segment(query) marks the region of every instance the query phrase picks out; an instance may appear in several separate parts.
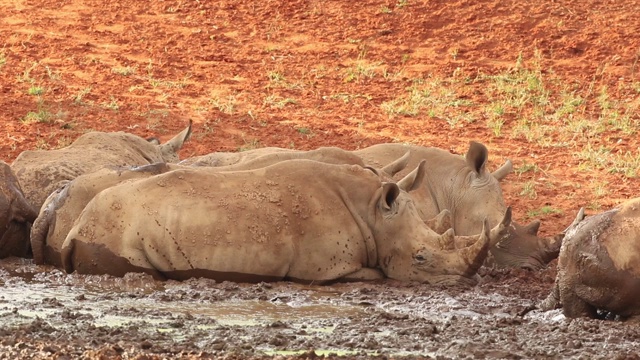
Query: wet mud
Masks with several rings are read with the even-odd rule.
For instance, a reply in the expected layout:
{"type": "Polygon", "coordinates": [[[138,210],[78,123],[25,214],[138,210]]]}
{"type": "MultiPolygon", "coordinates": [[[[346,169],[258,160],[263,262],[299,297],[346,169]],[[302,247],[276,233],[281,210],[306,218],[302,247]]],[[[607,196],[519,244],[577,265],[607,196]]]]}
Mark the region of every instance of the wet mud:
{"type": "Polygon", "coordinates": [[[370,283],[340,283],[328,285],[303,285],[287,282],[247,284],[197,279],[185,281],[157,281],[146,275],[129,274],[123,278],[69,274],[50,267],[34,265],[31,260],[8,258],[0,261],[0,358],[123,358],[308,358],[316,356],[355,358],[389,357],[394,358],[429,357],[441,359],[474,358],[638,358],[637,350],[640,346],[640,327],[623,322],[582,319],[567,320],[558,309],[542,313],[534,307],[552,289],[555,267],[539,272],[521,270],[499,271],[483,271],[483,281],[476,287],[438,287],[389,281],[370,283]]]}

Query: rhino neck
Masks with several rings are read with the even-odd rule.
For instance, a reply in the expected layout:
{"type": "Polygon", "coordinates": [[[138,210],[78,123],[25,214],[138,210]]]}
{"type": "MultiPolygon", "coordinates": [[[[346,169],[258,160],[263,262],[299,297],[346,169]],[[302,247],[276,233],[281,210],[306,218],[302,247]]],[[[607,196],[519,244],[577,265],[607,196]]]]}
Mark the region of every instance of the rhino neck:
{"type": "MultiPolygon", "coordinates": [[[[359,195],[366,186],[358,186],[356,190],[347,191],[342,187],[340,187],[338,192],[343,202],[349,211],[361,234],[366,250],[366,257],[367,262],[364,267],[372,268],[376,267],[378,263],[378,253],[374,235],[369,222],[370,216],[369,212],[367,208],[357,208],[353,201],[354,195],[359,195]]],[[[368,204],[369,200],[362,200],[360,201],[356,201],[357,204],[368,204]]]]}

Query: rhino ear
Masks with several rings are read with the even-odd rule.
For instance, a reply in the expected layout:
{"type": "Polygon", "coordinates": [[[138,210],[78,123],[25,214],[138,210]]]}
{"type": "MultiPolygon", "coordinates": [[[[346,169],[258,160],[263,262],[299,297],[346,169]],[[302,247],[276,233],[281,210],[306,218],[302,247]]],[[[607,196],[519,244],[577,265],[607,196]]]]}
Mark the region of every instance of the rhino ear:
{"type": "Polygon", "coordinates": [[[381,170],[385,172],[391,176],[393,176],[400,171],[404,169],[407,165],[409,161],[410,157],[410,151],[407,151],[407,153],[398,159],[388,164],[381,169],[381,170]]]}
{"type": "Polygon", "coordinates": [[[539,228],[541,224],[539,220],[534,220],[526,226],[525,225],[524,229],[527,233],[531,235],[536,236],[539,230],[539,228]]]}
{"type": "Polygon", "coordinates": [[[422,160],[416,168],[397,183],[399,188],[407,192],[414,190],[419,187],[423,180],[425,175],[426,169],[426,160],[422,160]]]}
{"type": "Polygon", "coordinates": [[[189,138],[191,134],[192,130],[192,120],[189,120],[189,124],[185,129],[170,140],[167,143],[160,145],[161,152],[164,159],[168,162],[177,162],[177,153],[183,145],[189,138]]]}
{"type": "Polygon", "coordinates": [[[465,157],[468,165],[478,174],[483,174],[486,170],[486,164],[488,157],[488,150],[485,145],[471,140],[469,149],[465,157]]]}
{"type": "Polygon", "coordinates": [[[390,182],[384,182],[382,188],[382,194],[379,201],[382,208],[386,210],[390,210],[400,193],[400,190],[397,184],[390,182]]]}

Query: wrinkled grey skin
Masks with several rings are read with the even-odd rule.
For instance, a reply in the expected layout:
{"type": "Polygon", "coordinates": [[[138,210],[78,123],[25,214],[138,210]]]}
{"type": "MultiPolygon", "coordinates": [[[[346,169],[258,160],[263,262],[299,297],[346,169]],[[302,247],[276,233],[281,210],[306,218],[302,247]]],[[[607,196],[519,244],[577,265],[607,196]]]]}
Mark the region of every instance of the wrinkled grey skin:
{"type": "MultiPolygon", "coordinates": [[[[173,170],[205,166],[203,163],[194,163],[187,161],[174,164],[158,163],[139,167],[107,168],[79,176],[49,196],[42,207],[32,229],[31,236],[31,245],[33,249],[34,260],[36,264],[49,264],[61,267],[60,253],[62,245],[74,222],[89,201],[101,191],[126,181],[132,181],[149,177],[173,170]]],[[[229,165],[210,168],[214,171],[236,171],[257,169],[292,159],[307,159],[325,163],[363,165],[361,159],[347,151],[336,148],[326,148],[303,152],[269,152],[229,165]]],[[[434,223],[439,219],[433,219],[434,223]]]]}
{"type": "Polygon", "coordinates": [[[164,144],[159,144],[158,139],[147,140],[135,135],[123,132],[106,133],[102,132],[92,132],[82,135],[70,145],[64,148],[53,150],[42,150],[24,151],[17,157],[11,165],[22,187],[27,200],[35,210],[39,211],[47,197],[66,183],[80,175],[101,169],[106,166],[134,166],[162,162],[174,163],[179,161],[178,152],[191,133],[191,121],[188,127],[164,144]]]}
{"type": "MultiPolygon", "coordinates": [[[[488,151],[485,145],[471,141],[469,149],[465,156],[455,155],[441,149],[399,144],[380,144],[354,151],[367,164],[383,170],[396,178],[404,176],[406,172],[405,168],[410,168],[422,160],[426,160],[429,168],[422,186],[411,194],[423,219],[430,219],[445,209],[450,210],[456,235],[474,235],[480,233],[482,220],[486,217],[490,227],[494,227],[504,219],[507,210],[499,183],[503,179],[512,171],[512,164],[508,159],[504,165],[492,173],[487,170],[488,151]]],[[[540,223],[535,221],[525,227],[510,221],[510,225],[498,236],[492,239],[489,261],[487,264],[499,267],[518,267],[530,269],[540,269],[557,256],[561,242],[555,238],[548,239],[538,238],[537,233],[540,223]]]]}
{"type": "Polygon", "coordinates": [[[114,168],[108,167],[86,174],[81,175],[70,181],[54,192],[47,198],[31,228],[30,240],[35,264],[49,264],[61,268],[60,253],[62,245],[73,224],[88,202],[101,191],[126,181],[132,181],[149,177],[182,167],[175,164],[156,163],[135,167],[124,167],[114,168]]]}
{"type": "Polygon", "coordinates": [[[10,257],[9,256],[27,257],[30,255],[29,240],[29,231],[31,224],[35,219],[37,214],[25,198],[19,183],[15,175],[9,165],[1,161],[0,163],[0,258],[10,257]]]}
{"type": "Polygon", "coordinates": [[[468,247],[453,249],[448,245],[456,240],[451,229],[440,236],[424,224],[406,191],[415,190],[424,176],[424,162],[397,183],[385,182],[372,172],[358,165],[335,165],[306,160],[291,160],[255,170],[223,172],[201,167],[173,171],[150,178],[118,185],[100,192],[87,205],[66,238],[62,248],[62,261],[67,272],[123,276],[127,272],[146,272],[157,278],[185,279],[193,276],[245,282],[291,280],[305,282],[321,282],[337,280],[368,280],[388,277],[400,280],[444,284],[456,283],[474,284],[477,271],[488,254],[489,230],[484,220],[482,231],[468,247]]]}
{"type": "Polygon", "coordinates": [[[237,152],[215,152],[203,155],[191,157],[180,161],[179,165],[196,166],[201,166],[218,167],[234,165],[254,160],[265,155],[280,154],[288,154],[303,153],[305,152],[292,149],[279,148],[275,147],[266,147],[237,152]]]}
{"type": "Polygon", "coordinates": [[[551,293],[539,306],[543,311],[561,307],[565,316],[569,318],[585,317],[594,318],[615,318],[640,320],[640,197],[628,201],[611,210],[585,218],[583,210],[578,214],[575,222],[568,228],[559,254],[557,277],[551,293]]]}

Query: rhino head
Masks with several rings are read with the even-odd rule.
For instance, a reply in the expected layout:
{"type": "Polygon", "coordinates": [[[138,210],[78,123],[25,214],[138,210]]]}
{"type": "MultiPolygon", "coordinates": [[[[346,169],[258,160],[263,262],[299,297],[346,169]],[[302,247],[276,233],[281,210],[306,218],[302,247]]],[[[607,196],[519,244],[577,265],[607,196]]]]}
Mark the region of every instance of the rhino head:
{"type": "Polygon", "coordinates": [[[441,234],[436,233],[422,220],[413,200],[408,193],[419,187],[425,175],[425,161],[421,161],[417,168],[396,183],[385,182],[374,197],[375,205],[370,207],[374,224],[373,228],[378,264],[387,277],[403,281],[414,281],[433,284],[451,284],[456,283],[475,284],[478,270],[484,262],[489,248],[489,232],[486,221],[481,232],[474,243],[463,248],[455,249],[451,244],[455,241],[454,230],[450,229],[441,234]]]}
{"type": "Polygon", "coordinates": [[[500,227],[492,229],[490,249],[490,255],[487,260],[487,265],[499,267],[518,268],[522,268],[532,270],[539,270],[546,267],[549,262],[557,257],[559,253],[563,235],[547,238],[542,238],[537,236],[540,224],[540,221],[534,221],[527,225],[523,226],[511,220],[512,212],[510,206],[506,211],[500,227]]]}
{"type": "Polygon", "coordinates": [[[29,255],[29,233],[30,225],[36,218],[38,214],[28,202],[25,197],[17,178],[9,165],[0,161],[0,258],[11,256],[19,256],[24,257],[29,255]]]}

